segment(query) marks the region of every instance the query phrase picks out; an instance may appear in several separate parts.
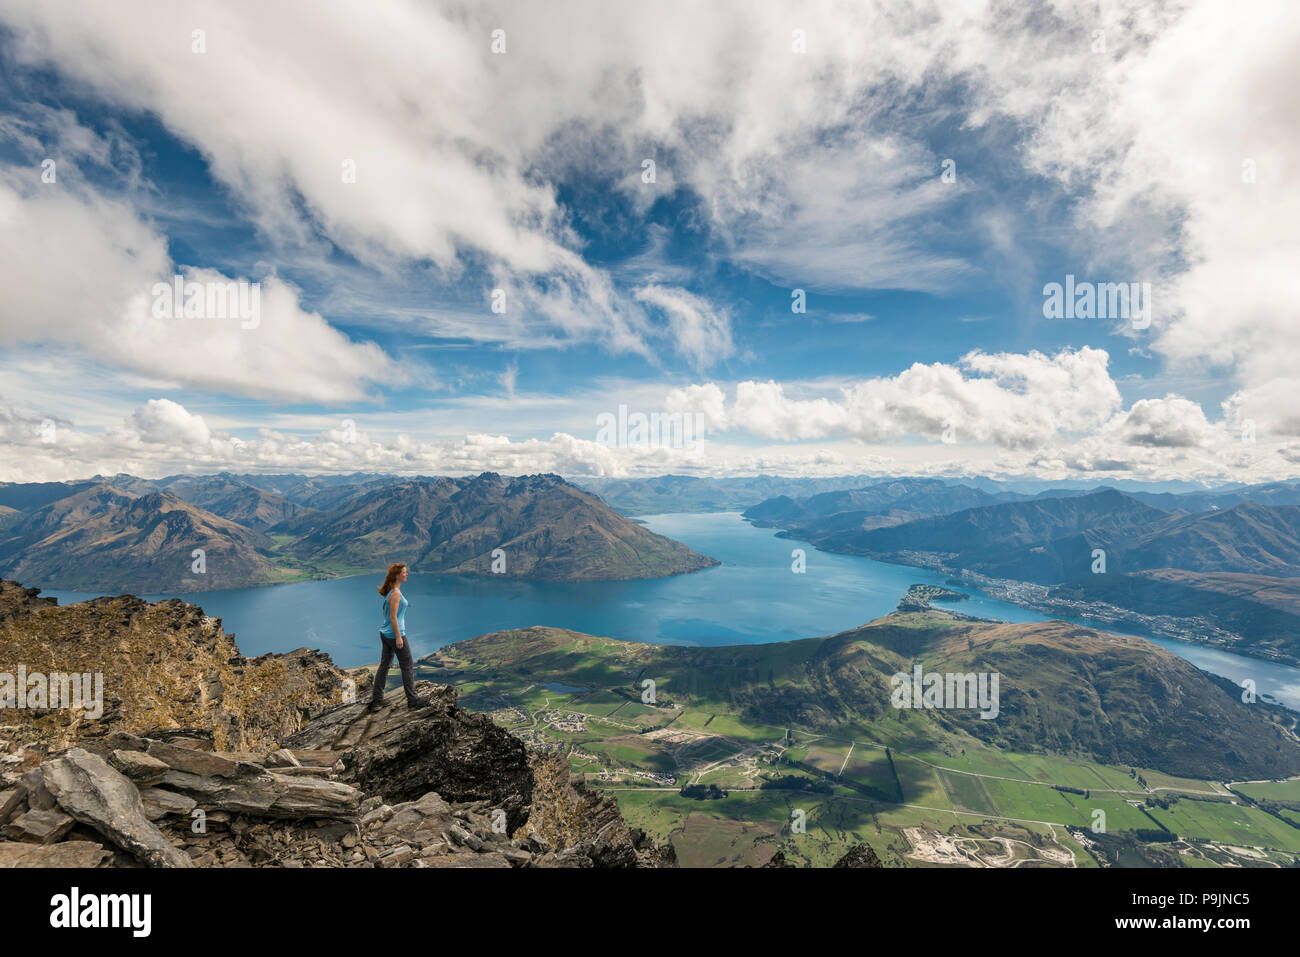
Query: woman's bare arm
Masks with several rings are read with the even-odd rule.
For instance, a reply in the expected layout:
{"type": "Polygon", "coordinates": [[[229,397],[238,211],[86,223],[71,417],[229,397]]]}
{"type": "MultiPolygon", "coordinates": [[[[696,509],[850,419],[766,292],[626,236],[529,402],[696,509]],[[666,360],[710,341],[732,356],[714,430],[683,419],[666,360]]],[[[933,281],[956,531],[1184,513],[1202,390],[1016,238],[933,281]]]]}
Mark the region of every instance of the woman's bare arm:
{"type": "Polygon", "coordinates": [[[389,595],[389,611],[390,619],[393,629],[396,647],[400,650],[403,646],[404,638],[401,633],[398,620],[398,611],[400,600],[400,589],[393,589],[389,595]]]}

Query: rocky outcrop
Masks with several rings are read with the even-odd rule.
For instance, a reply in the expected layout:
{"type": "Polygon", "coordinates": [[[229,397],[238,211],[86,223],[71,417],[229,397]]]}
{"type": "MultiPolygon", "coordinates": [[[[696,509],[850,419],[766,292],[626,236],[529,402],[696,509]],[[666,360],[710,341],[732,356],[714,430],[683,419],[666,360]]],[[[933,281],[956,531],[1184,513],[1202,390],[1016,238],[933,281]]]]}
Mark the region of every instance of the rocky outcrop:
{"type": "Polygon", "coordinates": [[[176,732],[167,741],[119,731],[89,745],[94,751],[75,747],[31,767],[32,751],[0,738],[0,751],[26,770],[4,772],[0,794],[0,866],[538,867],[631,867],[671,865],[673,855],[624,825],[614,802],[568,780],[567,769],[553,759],[539,760],[541,787],[522,743],[484,718],[459,709],[453,689],[425,684],[432,706],[412,711],[398,692],[376,713],[352,704],[331,710],[267,753],[221,752],[192,731],[176,732]]]}
{"type": "Polygon", "coordinates": [[[615,800],[591,789],[584,782],[572,780],[568,758],[550,752],[536,752],[531,756],[535,783],[533,809],[528,822],[528,830],[556,847],[569,849],[591,860],[596,866],[619,867],[662,867],[676,865],[675,852],[671,844],[659,845],[648,839],[640,829],[627,827],[615,800]]]}
{"type": "Polygon", "coordinates": [[[459,708],[456,689],[420,682],[429,706],[411,710],[395,691],[376,712],[366,709],[370,674],[337,670],[326,655],[306,650],[245,660],[217,620],[178,600],[149,604],[127,595],[63,607],[13,583],[0,583],[0,661],[54,661],[64,673],[103,672],[107,701],[99,720],[71,711],[3,711],[14,723],[0,727],[0,866],[636,867],[671,864],[672,853],[625,826],[613,801],[569,780],[566,765],[538,763],[521,741],[483,715],[459,708]]]}
{"type": "Polygon", "coordinates": [[[0,662],[36,664],[67,674],[102,674],[104,714],[91,720],[84,709],[4,710],[4,720],[21,726],[24,738],[52,750],[95,741],[118,731],[150,734],[157,739],[178,731],[209,740],[219,749],[263,750],[330,707],[366,694],[373,679],[367,669],[344,670],[335,667],[327,654],[307,649],[246,659],[216,617],[206,616],[200,607],[177,600],[150,603],[129,595],[101,598],[66,606],[13,582],[0,580],[0,662]]]}
{"type": "Polygon", "coordinates": [[[417,689],[430,705],[413,713],[398,694],[391,697],[379,711],[371,712],[360,703],[336,707],[285,740],[286,748],[341,752],[339,777],[368,793],[380,793],[388,802],[411,801],[431,791],[457,802],[484,801],[503,811],[511,832],[521,826],[527,817],[533,789],[533,777],[524,743],[493,723],[488,717],[458,708],[456,689],[419,681],[417,689]]]}
{"type": "Polygon", "coordinates": [[[347,817],[358,808],[360,792],[344,784],[319,778],[294,777],[267,771],[256,766],[254,770],[241,780],[230,780],[215,776],[204,776],[177,771],[169,772],[160,783],[165,787],[150,789],[155,792],[167,789],[191,799],[204,808],[276,818],[329,817],[347,817]]]}

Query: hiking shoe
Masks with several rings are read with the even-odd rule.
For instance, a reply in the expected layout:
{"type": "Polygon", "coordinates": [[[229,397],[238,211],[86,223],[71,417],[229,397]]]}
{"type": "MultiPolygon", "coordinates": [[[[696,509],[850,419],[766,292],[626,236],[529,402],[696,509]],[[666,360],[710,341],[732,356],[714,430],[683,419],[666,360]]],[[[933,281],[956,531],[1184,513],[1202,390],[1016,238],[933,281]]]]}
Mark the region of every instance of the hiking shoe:
{"type": "Polygon", "coordinates": [[[372,699],[366,707],[365,711],[372,713],[381,709],[383,705],[382,700],[374,700],[372,699]]]}
{"type": "Polygon", "coordinates": [[[414,699],[408,699],[407,704],[409,709],[420,709],[430,707],[432,702],[427,699],[421,698],[416,698],[414,699]]]}

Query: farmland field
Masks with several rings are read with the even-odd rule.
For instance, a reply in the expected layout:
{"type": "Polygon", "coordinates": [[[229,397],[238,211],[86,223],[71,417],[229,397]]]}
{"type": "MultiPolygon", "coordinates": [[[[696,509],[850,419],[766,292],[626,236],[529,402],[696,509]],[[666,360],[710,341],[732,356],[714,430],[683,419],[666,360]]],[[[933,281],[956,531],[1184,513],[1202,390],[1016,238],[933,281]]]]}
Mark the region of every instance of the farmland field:
{"type": "MultiPolygon", "coordinates": [[[[535,667],[516,675],[502,662],[465,660],[447,647],[436,667],[422,666],[426,675],[457,684],[465,706],[486,710],[533,747],[566,753],[574,774],[616,798],[627,822],[676,847],[680,863],[702,866],[762,865],[778,850],[795,865],[829,866],[854,844],[868,843],[886,866],[1058,867],[1278,865],[1300,852],[1300,810],[1284,809],[1281,818],[1242,804],[1222,782],[1182,777],[1145,768],[1103,764],[1085,756],[997,748],[957,730],[919,721],[913,713],[885,711],[868,721],[856,717],[829,728],[763,720],[761,711],[728,703],[736,680],[734,669],[695,669],[679,674],[663,667],[656,702],[642,701],[631,685],[642,669],[622,667],[605,654],[624,655],[623,644],[594,639],[592,648],[565,643],[559,671],[535,667]],[[1145,844],[1138,836],[1163,827],[1180,836],[1180,842],[1145,844]],[[1193,800],[1193,795],[1221,795],[1225,804],[1193,800]]],[[[1300,779],[1286,782],[1236,785],[1242,794],[1257,800],[1300,802],[1300,779]]],[[[773,672],[765,687],[777,690],[790,679],[773,672]]],[[[741,658],[761,653],[747,647],[741,658]]],[[[784,650],[794,660],[805,652],[784,650]]]]}

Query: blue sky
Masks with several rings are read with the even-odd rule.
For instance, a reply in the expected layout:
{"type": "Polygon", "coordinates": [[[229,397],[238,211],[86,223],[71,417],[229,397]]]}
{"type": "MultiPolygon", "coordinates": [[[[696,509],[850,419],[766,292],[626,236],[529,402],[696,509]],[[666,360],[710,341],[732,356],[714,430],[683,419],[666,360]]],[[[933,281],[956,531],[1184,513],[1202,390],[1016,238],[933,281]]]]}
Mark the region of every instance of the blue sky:
{"type": "Polygon", "coordinates": [[[564,474],[918,474],[1252,481],[1291,476],[1300,457],[1296,385],[1296,232],[1294,93],[1286,40],[1298,32],[1294,8],[1266,2],[1249,30],[1215,4],[1062,3],[1017,14],[980,1],[883,10],[850,3],[685,5],[668,13],[585,3],[559,4],[545,16],[528,4],[391,3],[372,13],[325,7],[307,21],[285,8],[121,3],[111,12],[11,0],[0,5],[0,226],[10,298],[0,309],[9,347],[0,365],[1,480],[36,480],[117,471],[239,470],[558,471],[564,474]],[[261,282],[258,327],[216,317],[162,320],[150,313],[153,285],[178,273],[197,283],[261,282]],[[1150,284],[1155,305],[1148,327],[1120,319],[1045,319],[1043,287],[1070,274],[1082,282],[1150,284]],[[598,442],[596,417],[619,408],[703,416],[709,436],[693,445],[598,442]],[[1206,31],[1218,38],[1214,65],[1203,58],[1206,31]],[[794,289],[805,291],[807,313],[791,312],[794,289]]]}

